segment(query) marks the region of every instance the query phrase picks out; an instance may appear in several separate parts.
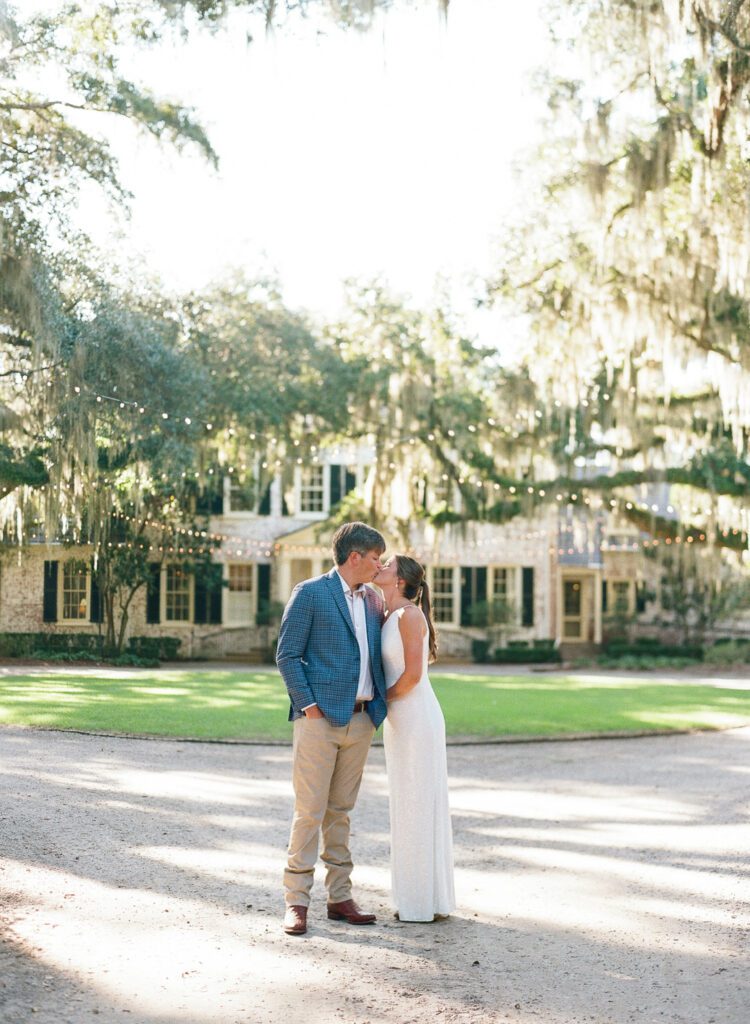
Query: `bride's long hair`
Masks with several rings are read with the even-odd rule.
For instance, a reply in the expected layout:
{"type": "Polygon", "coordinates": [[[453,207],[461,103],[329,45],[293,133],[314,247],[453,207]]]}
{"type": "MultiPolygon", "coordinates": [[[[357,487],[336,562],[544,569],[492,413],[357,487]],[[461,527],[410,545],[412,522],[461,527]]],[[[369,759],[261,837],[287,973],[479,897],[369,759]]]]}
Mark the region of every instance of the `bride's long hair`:
{"type": "Polygon", "coordinates": [[[408,556],[396,554],[397,576],[404,580],[404,596],[418,605],[424,615],[427,622],[429,639],[428,643],[430,664],[436,660],[438,647],[436,633],[431,614],[430,590],[426,578],[425,568],[416,560],[408,556]]]}

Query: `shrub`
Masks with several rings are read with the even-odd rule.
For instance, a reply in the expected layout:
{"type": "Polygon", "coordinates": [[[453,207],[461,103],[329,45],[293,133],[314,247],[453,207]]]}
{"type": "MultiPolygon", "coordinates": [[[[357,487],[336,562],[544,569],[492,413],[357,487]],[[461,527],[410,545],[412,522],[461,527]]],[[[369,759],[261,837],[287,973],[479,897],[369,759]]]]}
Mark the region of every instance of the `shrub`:
{"type": "Polygon", "coordinates": [[[642,654],[627,654],[616,657],[604,655],[597,659],[598,666],[619,670],[647,671],[652,669],[681,668],[696,664],[696,659],[688,657],[642,654]]]}
{"type": "Polygon", "coordinates": [[[97,662],[106,661],[116,665],[129,665],[141,667],[157,667],[161,660],[174,660],[181,643],[181,638],[163,637],[132,637],[129,642],[129,650],[114,658],[108,658],[104,651],[103,638],[99,634],[53,633],[0,633],[0,657],[13,658],[28,658],[54,662],[97,662]]]}
{"type": "Polygon", "coordinates": [[[31,633],[0,633],[0,657],[32,657],[36,651],[45,651],[48,657],[58,653],[84,652],[101,655],[103,639],[99,634],[38,632],[31,633]]]}
{"type": "Polygon", "coordinates": [[[535,649],[546,650],[554,650],[555,646],[555,638],[547,638],[545,639],[533,639],[532,644],[535,649]]]}
{"type": "Polygon", "coordinates": [[[750,641],[744,640],[723,640],[706,649],[704,656],[704,661],[709,664],[718,665],[728,665],[741,664],[750,662],[750,641]]]}
{"type": "Polygon", "coordinates": [[[509,643],[507,647],[495,649],[492,661],[505,664],[514,663],[533,663],[556,662],[562,661],[559,650],[554,647],[554,640],[550,646],[538,647],[529,647],[528,642],[521,642],[516,645],[509,643]]]}
{"type": "Polygon", "coordinates": [[[472,660],[476,663],[486,663],[490,661],[490,641],[482,639],[473,639],[471,647],[472,660]]]}
{"type": "Polygon", "coordinates": [[[75,650],[65,651],[42,648],[34,650],[30,653],[29,658],[55,662],[81,662],[79,661],[98,663],[103,659],[100,655],[87,650],[75,650]]]}
{"type": "Polygon", "coordinates": [[[643,638],[630,643],[618,640],[607,643],[604,649],[604,656],[611,658],[620,658],[628,656],[642,657],[686,658],[696,660],[701,660],[703,656],[703,647],[695,645],[664,644],[656,638],[643,638]]]}
{"type": "Polygon", "coordinates": [[[159,667],[160,663],[158,659],[139,656],[131,652],[126,652],[112,659],[111,663],[116,666],[127,666],[148,668],[159,667]]]}
{"type": "Polygon", "coordinates": [[[177,653],[182,642],[180,638],[170,637],[157,637],[135,636],[128,640],[128,651],[124,654],[134,655],[140,658],[154,661],[173,660],[177,659],[177,653]]]}

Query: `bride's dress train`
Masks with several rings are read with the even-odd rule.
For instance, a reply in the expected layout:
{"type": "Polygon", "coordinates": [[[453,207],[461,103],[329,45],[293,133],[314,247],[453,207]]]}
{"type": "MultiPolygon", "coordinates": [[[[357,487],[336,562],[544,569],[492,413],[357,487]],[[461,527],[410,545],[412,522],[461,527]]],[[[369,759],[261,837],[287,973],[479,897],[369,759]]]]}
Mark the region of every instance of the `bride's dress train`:
{"type": "MultiPolygon", "coordinates": [[[[390,702],[384,728],[384,743],[389,785],[392,894],[394,907],[403,921],[432,921],[436,915],[449,915],[455,908],[451,819],[449,811],[444,717],[428,676],[428,639],[425,635],[423,671],[420,681],[406,696],[390,702]]],[[[399,609],[388,616],[382,630],[382,653],[386,684],[391,687],[404,671],[404,653],[398,620],[405,609],[399,609]]]]}

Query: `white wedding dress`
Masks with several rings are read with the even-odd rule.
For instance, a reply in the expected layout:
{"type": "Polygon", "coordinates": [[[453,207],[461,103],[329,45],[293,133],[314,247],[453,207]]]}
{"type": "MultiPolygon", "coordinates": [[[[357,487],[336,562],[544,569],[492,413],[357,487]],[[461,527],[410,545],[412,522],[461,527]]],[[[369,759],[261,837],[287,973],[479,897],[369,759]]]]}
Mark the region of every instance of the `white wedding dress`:
{"type": "MultiPolygon", "coordinates": [[[[384,744],[389,786],[392,895],[394,908],[402,921],[432,921],[436,915],[448,915],[455,909],[452,836],[448,796],[447,765],[444,718],[428,676],[428,638],[426,634],[422,675],[418,684],[404,697],[389,702],[384,729],[384,744]]],[[[404,671],[404,651],[399,626],[403,608],[388,615],[382,631],[382,655],[386,685],[391,687],[404,671]]]]}

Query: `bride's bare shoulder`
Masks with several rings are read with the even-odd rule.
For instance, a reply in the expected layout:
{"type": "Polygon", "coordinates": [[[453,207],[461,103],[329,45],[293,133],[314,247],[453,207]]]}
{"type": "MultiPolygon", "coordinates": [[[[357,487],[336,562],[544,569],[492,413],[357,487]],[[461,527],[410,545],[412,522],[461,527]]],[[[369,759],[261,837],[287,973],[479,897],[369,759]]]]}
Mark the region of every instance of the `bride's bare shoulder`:
{"type": "Polygon", "coordinates": [[[427,626],[425,617],[421,610],[416,605],[410,604],[398,610],[399,627],[402,634],[424,636],[427,626]]]}

